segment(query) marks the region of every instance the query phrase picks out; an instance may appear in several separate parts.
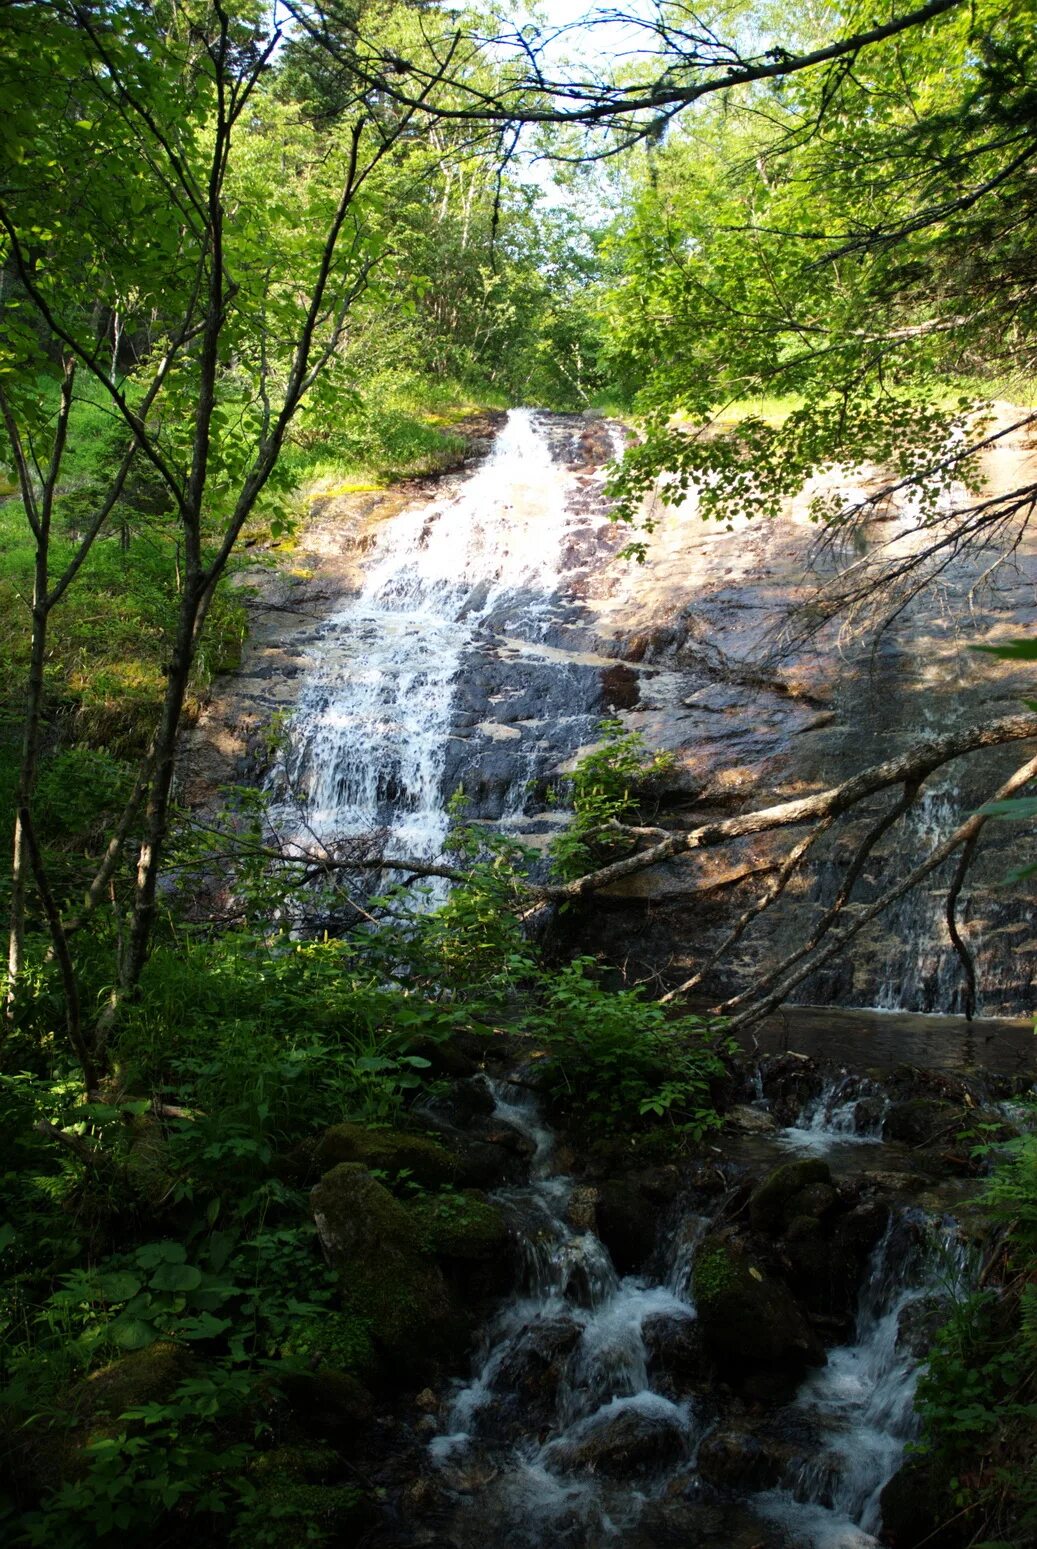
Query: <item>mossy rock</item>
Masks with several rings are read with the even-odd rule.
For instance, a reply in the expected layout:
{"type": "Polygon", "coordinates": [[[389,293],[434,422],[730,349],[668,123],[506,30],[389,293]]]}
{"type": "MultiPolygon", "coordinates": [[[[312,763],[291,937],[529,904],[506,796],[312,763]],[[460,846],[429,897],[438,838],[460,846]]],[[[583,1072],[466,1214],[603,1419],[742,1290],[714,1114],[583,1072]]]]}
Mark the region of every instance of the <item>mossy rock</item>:
{"type": "Polygon", "coordinates": [[[107,1419],[117,1420],[127,1409],[154,1402],[161,1403],[167,1401],[179,1385],[198,1371],[198,1365],[190,1351],[179,1345],[163,1341],[123,1356],[88,1376],[73,1391],[72,1404],[75,1411],[86,1420],[107,1419]]]}
{"type": "Polygon", "coordinates": [[[826,1362],[823,1347],[788,1288],[766,1271],[743,1239],[718,1232],[706,1238],[696,1255],[691,1285],[707,1350],[727,1372],[738,1374],[758,1364],[795,1370],[826,1362]]]}
{"type": "Polygon", "coordinates": [[[232,1549],[283,1549],[286,1544],[299,1543],[336,1549],[354,1549],[360,1531],[369,1523],[372,1509],[362,1490],[352,1484],[313,1482],[298,1461],[285,1448],[272,1455],[272,1463],[258,1470],[256,1495],[238,1515],[229,1540],[232,1549]]]}
{"type": "Polygon", "coordinates": [[[811,1210],[801,1210],[796,1203],[797,1197],[816,1185],[831,1185],[831,1174],[827,1163],[819,1158],[808,1158],[788,1162],[775,1169],[754,1190],[749,1201],[750,1222],[754,1230],[776,1235],[797,1215],[815,1213],[811,1210]]]}
{"type": "Polygon", "coordinates": [[[926,1146],[940,1139],[951,1145],[957,1129],[966,1127],[969,1122],[969,1112],[956,1103],[934,1098],[918,1097],[892,1103],[886,1113],[883,1127],[884,1137],[912,1146],[926,1146]]]}
{"type": "Polygon", "coordinates": [[[424,1188],[438,1188],[454,1183],[459,1166],[456,1157],[437,1141],[429,1137],[386,1129],[372,1129],[356,1123],[343,1123],[331,1127],[316,1141],[314,1159],[320,1171],[325,1172],[342,1163],[359,1163],[372,1172],[384,1173],[392,1182],[405,1175],[424,1188]]]}
{"type": "Polygon", "coordinates": [[[457,1259],[487,1259],[504,1252],[509,1240],[508,1226],[500,1209],[476,1189],[465,1192],[418,1196],[406,1208],[416,1224],[421,1242],[434,1255],[457,1259]]]}
{"type": "Polygon", "coordinates": [[[297,1319],[281,1348],[280,1354],[288,1359],[305,1360],[310,1369],[326,1368],[363,1376],[372,1370],[375,1362],[369,1320],[341,1311],[321,1310],[319,1314],[297,1319]]]}
{"type": "Polygon", "coordinates": [[[396,1384],[415,1385],[431,1379],[440,1361],[459,1355],[466,1338],[465,1324],[450,1296],[442,1273],[427,1251],[417,1221],[403,1205],[359,1163],[341,1163],[326,1174],[311,1193],[311,1204],[322,1244],[339,1278],[344,1312],[368,1321],[373,1344],[387,1374],[396,1384]]]}

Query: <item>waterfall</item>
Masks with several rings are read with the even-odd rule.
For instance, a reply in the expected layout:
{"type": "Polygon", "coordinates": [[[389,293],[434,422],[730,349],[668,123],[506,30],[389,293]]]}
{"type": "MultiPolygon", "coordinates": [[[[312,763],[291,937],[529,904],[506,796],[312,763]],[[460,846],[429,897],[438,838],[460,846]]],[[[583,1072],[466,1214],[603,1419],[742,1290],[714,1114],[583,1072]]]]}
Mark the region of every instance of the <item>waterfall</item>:
{"type": "MultiPolygon", "coordinates": [[[[588,515],[573,471],[555,455],[549,417],[519,408],[511,411],[489,454],[472,475],[453,483],[440,498],[413,506],[383,525],[359,592],[327,619],[315,668],[303,689],[293,718],[270,821],[285,843],[304,852],[316,844],[339,850],[350,841],[375,840],[381,853],[435,860],[441,856],[449,824],[451,757],[463,720],[458,694],[488,658],[514,663],[510,681],[486,689],[490,702],[531,694],[559,705],[558,720],[573,719],[576,745],[591,732],[597,677],[588,695],[588,667],[578,662],[554,661],[544,645],[567,614],[567,578],[579,562],[581,545],[593,547],[609,527],[603,501],[588,515]],[[559,686],[547,692],[528,680],[545,667],[559,686]]],[[[510,745],[501,811],[491,815],[506,819],[521,815],[528,781],[544,758],[543,739],[527,734],[528,714],[516,724],[488,725],[485,740],[510,745]]],[[[557,758],[558,739],[545,750],[557,758]]]]}

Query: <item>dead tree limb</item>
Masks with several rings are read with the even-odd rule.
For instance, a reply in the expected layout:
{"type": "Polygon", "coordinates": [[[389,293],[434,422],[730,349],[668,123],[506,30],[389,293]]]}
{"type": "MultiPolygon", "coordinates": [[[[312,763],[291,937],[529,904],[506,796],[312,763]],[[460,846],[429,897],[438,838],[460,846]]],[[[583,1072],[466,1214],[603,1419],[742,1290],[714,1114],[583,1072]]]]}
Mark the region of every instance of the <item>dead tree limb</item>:
{"type": "Polygon", "coordinates": [[[834,901],[819,921],[806,943],[768,973],[751,988],[725,1002],[723,1008],[725,1014],[734,1011],[748,1001],[767,991],[782,973],[814,951],[841,911],[845,908],[868,857],[878,842],[911,806],[920,788],[920,782],[906,782],[901,798],[882,815],[863,838],[834,901]]]}
{"type": "Polygon", "coordinates": [[[680,995],[689,993],[744,934],[752,922],[781,894],[809,851],[835,821],[835,815],[824,817],[814,829],[795,844],[778,868],[778,874],[766,890],[745,910],[731,930],[699,971],[679,987],[661,997],[662,1003],[669,1003],[680,995]]]}
{"type": "MultiPolygon", "coordinates": [[[[810,961],[800,962],[786,974],[794,958],[787,958],[776,971],[783,975],[769,996],[748,1006],[732,1018],[729,1025],[733,1029],[757,1021],[778,1007],[801,982],[836,954],[868,924],[945,862],[961,845],[969,843],[985,824],[986,814],[973,814],[939,845],[912,872],[857,915],[850,924],[830,936],[822,951],[810,961]]],[[[1008,798],[1037,777],[1037,756],[1019,767],[990,799],[1000,801],[1008,798]]],[[[799,960],[802,953],[792,955],[799,960]]]]}
{"type": "Polygon", "coordinates": [[[874,766],[838,786],[804,797],[686,830],[671,832],[656,844],[568,882],[533,888],[542,897],[559,901],[575,899],[682,854],[713,847],[741,838],[842,814],[867,797],[888,788],[924,778],[941,765],[967,753],[1013,741],[1037,739],[1037,712],[1010,716],[919,742],[902,754],[874,766]]]}

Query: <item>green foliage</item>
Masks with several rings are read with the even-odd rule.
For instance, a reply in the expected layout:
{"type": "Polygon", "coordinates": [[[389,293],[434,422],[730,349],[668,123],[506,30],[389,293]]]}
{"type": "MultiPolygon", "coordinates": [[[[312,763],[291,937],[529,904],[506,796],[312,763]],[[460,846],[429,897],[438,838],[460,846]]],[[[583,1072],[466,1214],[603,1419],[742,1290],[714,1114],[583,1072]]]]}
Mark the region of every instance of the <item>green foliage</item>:
{"type": "Polygon", "coordinates": [[[917,1405],[922,1421],[921,1452],[938,1455],[953,1470],[956,1505],[969,1510],[979,1532],[1019,1545],[1030,1542],[1037,1527],[1037,1487],[1032,1470],[1033,1447],[1037,1434],[1037,1303],[1033,1277],[1037,1264],[1037,1134],[1030,1132],[1003,1147],[989,1148],[995,1163],[981,1201],[1004,1232],[1002,1288],[978,1290],[958,1301],[931,1349],[928,1365],[919,1382],[917,1405]]]}
{"type": "Polygon", "coordinates": [[[227,1428],[239,1429],[254,1389],[246,1373],[216,1369],[181,1383],[168,1399],[129,1407],[113,1418],[112,1432],[85,1442],[80,1476],[64,1481],[38,1509],[25,1513],[14,1526],[13,1544],[34,1548],[59,1542],[74,1549],[100,1544],[144,1544],[169,1514],[189,1508],[194,1516],[225,1513],[233,1501],[254,1493],[243,1473],[256,1436],[255,1424],[246,1424],[240,1440],[226,1437],[227,1428]]]}
{"type": "Polygon", "coordinates": [[[641,988],[611,991],[596,978],[594,959],[578,958],[544,981],[542,1012],[531,1025],[552,1058],[545,1080],[556,1101],[573,1105],[583,1124],[634,1128],[648,1119],[664,1119],[697,1140],[719,1122],[710,1093],[710,1082],[725,1073],[720,1055],[724,1047],[717,1024],[693,1016],[669,1017],[664,1007],[648,999],[641,988]]]}
{"type": "Polygon", "coordinates": [[[615,830],[614,825],[630,822],[675,764],[672,754],[648,751],[640,733],[626,731],[621,720],[611,718],[600,723],[601,745],[578,761],[561,794],[571,802],[573,816],[561,835],[552,842],[550,854],[561,879],[577,877],[620,856],[633,847],[633,841],[615,830]]]}

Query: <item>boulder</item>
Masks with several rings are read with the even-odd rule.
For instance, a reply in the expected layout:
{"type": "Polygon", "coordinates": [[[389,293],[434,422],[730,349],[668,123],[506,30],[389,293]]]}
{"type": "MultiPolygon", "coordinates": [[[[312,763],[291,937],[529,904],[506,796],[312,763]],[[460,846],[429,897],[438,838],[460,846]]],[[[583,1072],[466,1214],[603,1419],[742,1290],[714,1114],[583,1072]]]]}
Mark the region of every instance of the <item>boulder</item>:
{"type": "Polygon", "coordinates": [[[952,1142],[957,1128],[965,1126],[968,1122],[967,1111],[955,1103],[935,1098],[916,1097],[890,1103],[884,1121],[884,1137],[907,1145],[920,1147],[932,1144],[938,1140],[945,1141],[948,1145],[952,1142]]]}
{"type": "MultiPolygon", "coordinates": [[[[794,1216],[815,1213],[809,1208],[801,1208],[797,1197],[818,1185],[831,1186],[831,1174],[828,1164],[819,1158],[806,1158],[788,1162],[776,1168],[752,1192],[749,1202],[750,1222],[754,1230],[777,1236],[794,1216]]],[[[808,1201],[816,1196],[806,1194],[808,1201]]]]}
{"type": "Polygon", "coordinates": [[[780,1368],[792,1373],[811,1365],[825,1364],[824,1348],[789,1289],[766,1269],[748,1243],[729,1230],[709,1234],[698,1251],[693,1270],[692,1287],[707,1350],[724,1372],[736,1376],[748,1373],[756,1366],[780,1368]]]}
{"type": "Polygon", "coordinates": [[[708,1387],[711,1375],[711,1364],[699,1322],[694,1317],[673,1312],[660,1312],[643,1319],[642,1330],[648,1369],[654,1388],[670,1398],[679,1399],[708,1387]]]}
{"type": "Polygon", "coordinates": [[[465,1325],[451,1299],[441,1270],[426,1249],[413,1215],[358,1163],[342,1163],[328,1172],[311,1192],[311,1206],[324,1252],[338,1274],[344,1310],[369,1322],[372,1342],[390,1380],[409,1387],[437,1374],[441,1362],[458,1356],[465,1341],[465,1325]]]}
{"type": "Polygon", "coordinates": [[[653,1204],[641,1182],[635,1178],[606,1179],[599,1187],[595,1208],[596,1233],[608,1250],[617,1271],[621,1274],[637,1273],[654,1251],[657,1232],[658,1206],[653,1204]]]}
{"type": "Polygon", "coordinates": [[[975,1541],[977,1508],[963,1512],[953,1505],[955,1493],[951,1486],[951,1467],[937,1458],[918,1457],[909,1459],[891,1478],[881,1492],[880,1503],[884,1542],[894,1549],[958,1549],[975,1541]]]}
{"type": "Polygon", "coordinates": [[[72,1394],[73,1407],[82,1416],[91,1420],[117,1420],[125,1410],[154,1402],[165,1402],[182,1382],[197,1372],[199,1363],[184,1346],[162,1341],[126,1355],[97,1370],[77,1385],[72,1394]]]}
{"type": "Polygon", "coordinates": [[[494,1406],[495,1411],[513,1411],[515,1419],[521,1418],[521,1427],[546,1429],[554,1420],[559,1389],[566,1373],[570,1356],[579,1342],[582,1330],[579,1324],[563,1316],[545,1316],[535,1320],[525,1328],[499,1365],[491,1384],[498,1399],[494,1406]]]}
{"type": "Polygon", "coordinates": [[[321,1172],[326,1172],[342,1163],[358,1163],[370,1171],[384,1173],[391,1181],[406,1176],[425,1188],[437,1188],[454,1182],[458,1171],[457,1158],[433,1138],[387,1129],[375,1129],[353,1123],[343,1123],[330,1127],[317,1141],[314,1150],[314,1159],[321,1172]]]}
{"type": "Polygon", "coordinates": [[[405,1207],[417,1225],[422,1246],[434,1256],[452,1289],[467,1303],[506,1292],[513,1279],[509,1231],[501,1209],[477,1190],[419,1196],[405,1207]]]}
{"type": "Polygon", "coordinates": [[[552,1461],[566,1469],[587,1471],[623,1479],[634,1478],[672,1468],[687,1454],[687,1425],[677,1410],[660,1402],[658,1409],[611,1406],[583,1426],[576,1436],[559,1442],[552,1450],[552,1461]]]}
{"type": "Polygon", "coordinates": [[[649,1504],[636,1526],[622,1536],[623,1549],[788,1549],[788,1540],[780,1527],[739,1505],[712,1505],[675,1500],[649,1504]]]}

